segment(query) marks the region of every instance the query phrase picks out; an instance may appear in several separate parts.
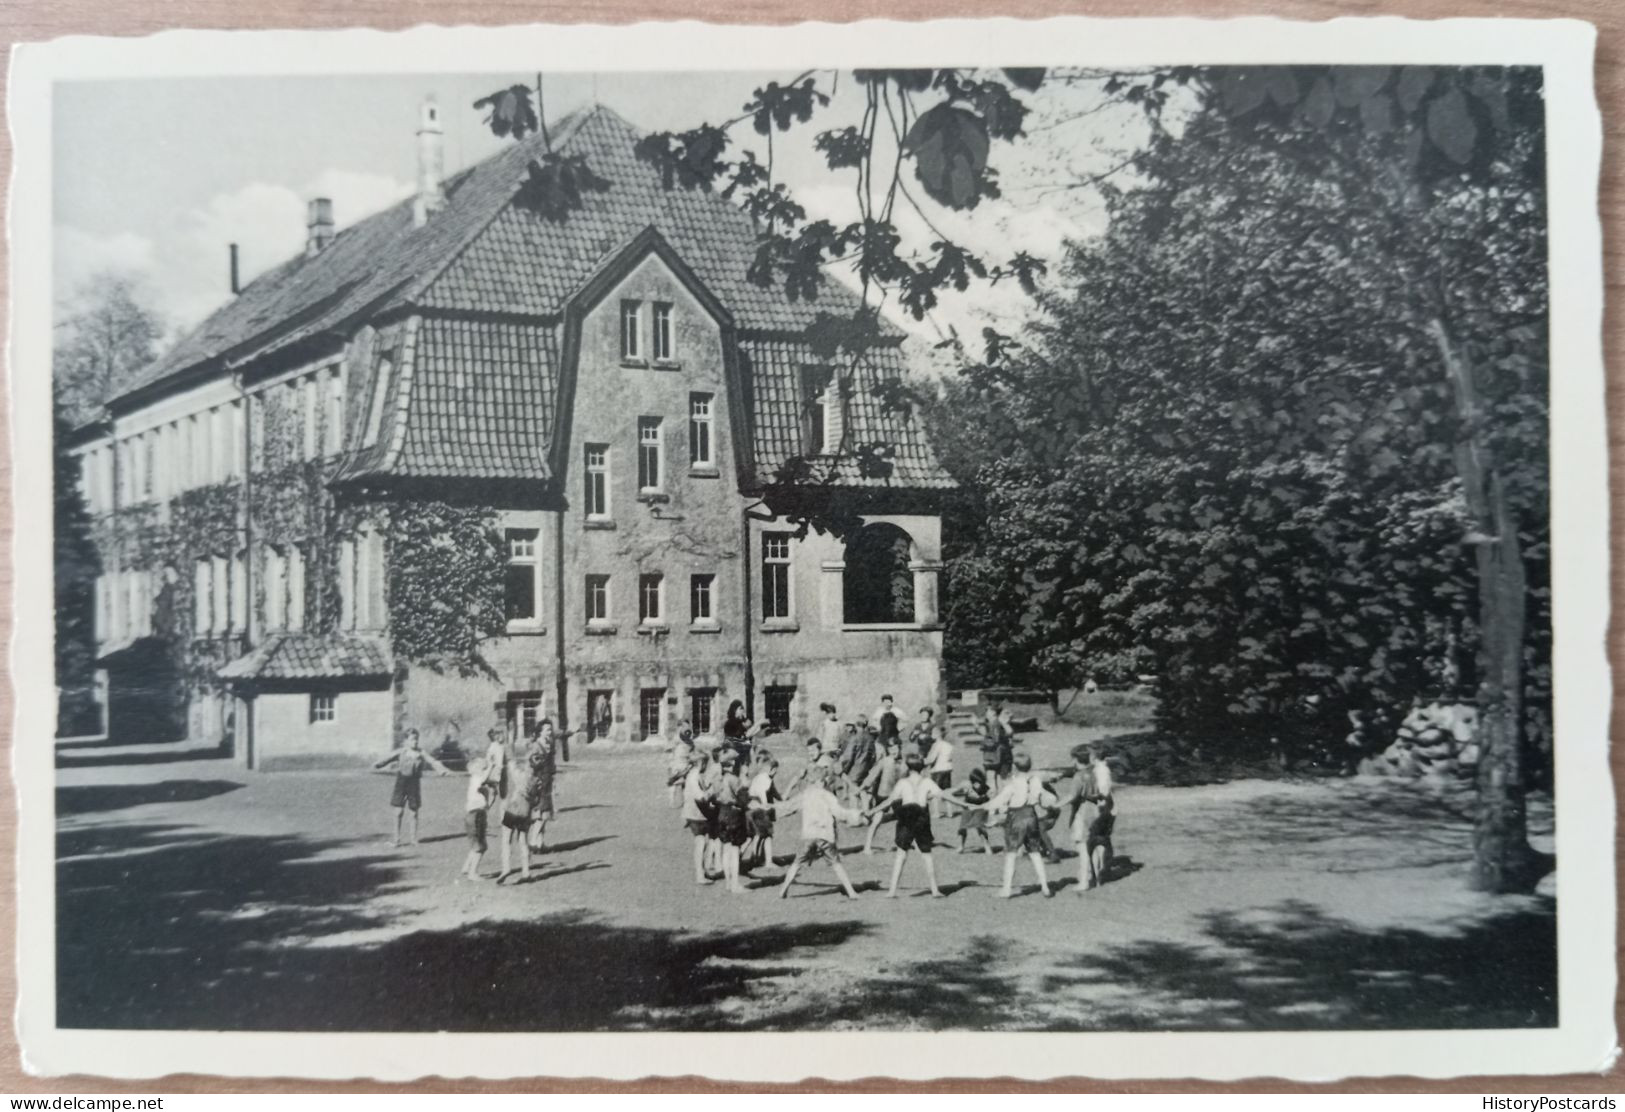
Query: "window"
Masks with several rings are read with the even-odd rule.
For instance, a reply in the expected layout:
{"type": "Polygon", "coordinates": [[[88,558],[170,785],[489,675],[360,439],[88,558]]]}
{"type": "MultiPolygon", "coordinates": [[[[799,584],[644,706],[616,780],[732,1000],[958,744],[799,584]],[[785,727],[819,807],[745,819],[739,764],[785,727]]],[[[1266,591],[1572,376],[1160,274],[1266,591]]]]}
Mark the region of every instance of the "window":
{"type": "Polygon", "coordinates": [[[249,424],[249,460],[251,473],[258,473],[267,467],[265,437],[265,395],[259,394],[250,397],[248,414],[249,424]]]}
{"type": "Polygon", "coordinates": [[[639,708],[639,736],[641,740],[660,736],[662,732],[662,710],[665,694],[664,688],[640,689],[639,708]]]}
{"type": "Polygon", "coordinates": [[[270,547],[265,550],[264,575],[264,625],[268,632],[287,628],[287,559],[279,548],[270,547]]]}
{"type": "Polygon", "coordinates": [[[711,468],[716,466],[713,447],[713,395],[706,393],[690,394],[689,442],[691,466],[698,468],[711,468]]]}
{"type": "Polygon", "coordinates": [[[287,575],[288,598],[286,624],[288,629],[297,631],[304,629],[306,612],[305,591],[305,571],[306,563],[304,545],[296,544],[289,548],[287,575]]]}
{"type": "Polygon", "coordinates": [[[517,729],[521,738],[529,738],[535,731],[538,723],[543,714],[543,695],[536,691],[510,692],[507,697],[507,720],[510,726],[517,729]]]}
{"type": "Polygon", "coordinates": [[[195,568],[193,602],[193,628],[194,636],[203,636],[209,632],[211,625],[212,577],[212,564],[207,559],[196,561],[195,568]]]}
{"type": "Polygon", "coordinates": [[[588,740],[597,740],[608,737],[614,721],[613,707],[614,703],[613,692],[607,689],[588,690],[588,740]]]}
{"type": "Polygon", "coordinates": [[[652,334],[653,356],[656,361],[670,361],[674,359],[674,339],[672,315],[673,306],[669,303],[656,302],[653,306],[652,334]]]}
{"type": "Polygon", "coordinates": [[[585,610],[587,623],[603,623],[609,622],[610,607],[609,592],[609,577],[605,575],[587,575],[586,579],[585,592],[585,610]]]}
{"type": "Polygon", "coordinates": [[[344,386],[340,368],[334,367],[328,373],[325,424],[325,454],[331,455],[337,454],[343,450],[344,386]]]}
{"type": "Polygon", "coordinates": [[[359,628],[383,629],[387,623],[386,586],[383,533],[369,528],[362,535],[358,556],[359,562],[357,595],[360,607],[359,628]]]}
{"type": "Polygon", "coordinates": [[[640,332],[641,314],[641,301],[621,301],[621,359],[630,361],[641,359],[642,349],[640,332]]]}
{"type": "Polygon", "coordinates": [[[847,543],[843,576],[844,621],[849,624],[909,624],[915,622],[913,573],[910,568],[912,540],[907,532],[889,522],[863,526],[847,543]]]}
{"type": "Polygon", "coordinates": [[[797,688],[790,686],[768,686],[764,692],[764,709],[766,721],[775,728],[781,731],[788,731],[790,727],[791,710],[797,688]]]}
{"type": "Polygon", "coordinates": [[[336,694],[330,693],[311,693],[310,698],[310,708],[309,719],[312,724],[319,723],[331,723],[336,721],[336,694]]]}
{"type": "Polygon", "coordinates": [[[698,574],[691,576],[690,607],[691,614],[690,619],[691,624],[715,624],[716,620],[713,608],[713,593],[715,576],[711,574],[698,574]]]}
{"type": "Polygon", "coordinates": [[[227,632],[229,627],[230,576],[228,560],[222,557],[214,557],[211,561],[212,610],[209,628],[211,633],[222,634],[227,632]]]}
{"type": "Polygon", "coordinates": [[[538,530],[511,529],[507,531],[508,559],[505,586],[505,613],[508,624],[534,624],[539,620],[538,597],[539,562],[538,555],[538,530]]]}
{"type": "Polygon", "coordinates": [[[299,380],[299,393],[303,424],[302,457],[307,462],[318,458],[320,450],[318,415],[319,411],[318,385],[315,376],[308,376],[299,380]]]}
{"type": "Polygon", "coordinates": [[[339,600],[340,604],[339,627],[345,630],[354,629],[356,620],[355,592],[356,572],[356,545],[353,538],[345,538],[340,542],[338,556],[339,600]]]}
{"type": "Polygon", "coordinates": [[[803,441],[807,455],[819,455],[833,453],[839,450],[842,434],[842,411],[838,386],[829,367],[807,366],[801,369],[803,405],[803,441]]]}
{"type": "Polygon", "coordinates": [[[791,535],[787,533],[764,533],[762,539],[762,579],[763,619],[768,620],[789,620],[792,616],[791,581],[791,535]]]}
{"type": "Polygon", "coordinates": [[[230,477],[241,474],[243,463],[242,452],[245,436],[245,415],[242,401],[235,401],[229,407],[226,414],[227,420],[225,433],[229,440],[225,447],[226,475],[230,477]]]}
{"type": "Polygon", "coordinates": [[[712,712],[716,694],[715,689],[694,689],[689,692],[689,722],[696,736],[710,734],[712,730],[712,712]]]}
{"type": "Polygon", "coordinates": [[[105,574],[97,577],[95,584],[95,638],[98,643],[104,643],[111,638],[111,590],[108,578],[105,574]]]}
{"type": "Polygon", "coordinates": [[[390,378],[393,371],[393,361],[387,356],[380,359],[375,372],[366,428],[363,440],[363,447],[370,447],[376,444],[379,437],[384,414],[390,378]]]}
{"type": "Polygon", "coordinates": [[[246,550],[239,550],[234,557],[231,565],[230,632],[237,633],[245,632],[247,628],[248,606],[248,555],[246,550]]]}
{"type": "Polygon", "coordinates": [[[212,482],[212,460],[211,439],[207,413],[189,417],[190,433],[190,464],[191,486],[201,486],[212,482]]]}
{"type": "Polygon", "coordinates": [[[639,578],[639,609],[640,623],[647,625],[661,625],[663,612],[663,577],[659,574],[642,574],[639,578]]]}
{"type": "Polygon", "coordinates": [[[587,518],[592,519],[607,519],[610,515],[608,446],[603,444],[586,444],[585,449],[585,486],[584,499],[587,518]]]}
{"type": "Polygon", "coordinates": [[[662,432],[660,419],[655,417],[640,417],[638,421],[638,483],[641,491],[657,491],[661,489],[662,432]]]}

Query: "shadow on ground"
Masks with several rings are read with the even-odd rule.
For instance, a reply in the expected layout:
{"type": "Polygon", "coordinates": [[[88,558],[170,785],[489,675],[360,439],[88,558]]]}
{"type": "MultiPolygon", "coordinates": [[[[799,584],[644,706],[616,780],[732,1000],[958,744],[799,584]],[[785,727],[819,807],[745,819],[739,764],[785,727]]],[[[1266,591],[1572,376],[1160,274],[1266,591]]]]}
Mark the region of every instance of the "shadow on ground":
{"type": "MultiPolygon", "coordinates": [[[[353,843],[278,836],[205,836],[190,828],[152,825],[72,832],[58,839],[58,1016],[61,1027],[254,1030],[587,1030],[637,1027],[646,1009],[679,1009],[689,1029],[729,1027],[723,1003],[747,995],[754,979],[795,973],[809,950],[837,946],[868,928],[858,922],[810,923],[697,933],[616,926],[584,913],[564,912],[517,922],[476,922],[458,930],[414,933],[378,944],[327,944],[335,936],[389,925],[367,902],[403,884],[396,858],[357,852],[353,843]]],[[[536,883],[567,872],[607,866],[590,864],[540,871],[536,883]]]]}
{"type": "Polygon", "coordinates": [[[59,817],[96,812],[112,811],[152,803],[193,802],[242,789],[244,784],[223,780],[166,780],[162,782],[61,787],[55,789],[56,812],[59,817]]]}
{"type": "Polygon", "coordinates": [[[1009,939],[983,934],[952,958],[896,966],[851,986],[839,996],[773,1015],[771,1026],[790,1028],[856,1027],[932,1029],[1084,1030],[1338,1030],[1550,1027],[1557,1022],[1555,922],[1550,906],[1524,908],[1442,934],[1406,929],[1366,930],[1325,915],[1310,905],[1288,900],[1263,916],[1208,915],[1198,943],[1145,942],[1081,953],[1024,984],[1011,976],[1009,939]]]}

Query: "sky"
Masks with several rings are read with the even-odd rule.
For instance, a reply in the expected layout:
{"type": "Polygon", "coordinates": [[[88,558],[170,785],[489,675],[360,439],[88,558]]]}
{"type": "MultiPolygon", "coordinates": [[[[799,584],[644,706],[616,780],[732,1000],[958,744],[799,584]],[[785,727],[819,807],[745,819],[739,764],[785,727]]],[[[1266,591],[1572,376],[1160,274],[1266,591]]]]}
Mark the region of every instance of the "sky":
{"type": "MultiPolygon", "coordinates": [[[[155,79],[58,84],[53,107],[54,258],[53,289],[60,311],[91,276],[111,272],[135,277],[175,334],[188,329],[229,297],[228,244],[240,244],[243,282],[304,248],[306,203],[311,197],[330,197],[341,228],[410,195],[415,177],[415,130],[421,101],[432,96],[442,106],[447,174],[494,154],[506,141],[491,136],[473,102],[485,93],[519,81],[534,84],[537,74],[499,74],[155,79]]],[[[1097,235],[1105,225],[1099,197],[1075,182],[1112,167],[1136,141],[1141,122],[1121,110],[1100,110],[1096,89],[1052,80],[1027,99],[1029,139],[992,148],[1005,197],[961,214],[939,209],[913,190],[932,226],[995,261],[1022,250],[1053,261],[1065,239],[1097,235]]],[[[612,108],[642,130],[674,130],[736,118],[755,87],[791,73],[712,72],[673,74],[568,74],[543,76],[547,117],[597,102],[612,108]]],[[[774,167],[810,214],[844,222],[857,217],[850,171],[832,174],[812,145],[816,132],[858,121],[863,98],[849,74],[823,71],[816,78],[833,101],[806,124],[775,138],[774,167]]],[[[930,323],[910,326],[927,339],[940,338],[950,327],[972,336],[986,323],[1008,328],[1029,310],[1029,299],[1011,282],[949,295],[930,323]]],[[[924,250],[935,237],[922,217],[899,206],[897,218],[907,246],[924,250]]],[[[738,146],[767,152],[747,121],[729,132],[738,146]]]]}

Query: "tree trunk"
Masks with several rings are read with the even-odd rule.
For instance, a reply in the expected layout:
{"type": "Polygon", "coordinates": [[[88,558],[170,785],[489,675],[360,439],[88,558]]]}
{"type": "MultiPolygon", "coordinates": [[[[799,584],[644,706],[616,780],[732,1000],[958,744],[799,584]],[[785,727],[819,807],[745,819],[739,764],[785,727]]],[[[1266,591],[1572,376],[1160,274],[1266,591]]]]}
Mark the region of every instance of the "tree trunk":
{"type": "Polygon", "coordinates": [[[1471,368],[1440,320],[1429,325],[1452,383],[1463,428],[1454,453],[1473,525],[1467,541],[1475,546],[1479,588],[1480,675],[1477,695],[1479,752],[1472,888],[1498,893],[1516,886],[1532,855],[1527,839],[1522,752],[1522,657],[1525,621],[1526,582],[1516,516],[1508,502],[1504,484],[1482,439],[1482,419],[1471,368]]]}

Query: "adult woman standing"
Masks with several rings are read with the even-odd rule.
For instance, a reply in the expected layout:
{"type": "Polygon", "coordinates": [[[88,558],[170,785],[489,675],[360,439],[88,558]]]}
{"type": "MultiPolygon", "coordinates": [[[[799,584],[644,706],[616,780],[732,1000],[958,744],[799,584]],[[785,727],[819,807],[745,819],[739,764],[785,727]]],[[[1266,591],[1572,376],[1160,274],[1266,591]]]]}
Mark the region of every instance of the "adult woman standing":
{"type": "Polygon", "coordinates": [[[752,746],[751,740],[760,733],[762,726],[753,722],[745,716],[743,702],[736,699],[730,703],[725,718],[723,727],[724,747],[733,751],[738,756],[739,768],[748,770],[751,766],[752,746]]]}

